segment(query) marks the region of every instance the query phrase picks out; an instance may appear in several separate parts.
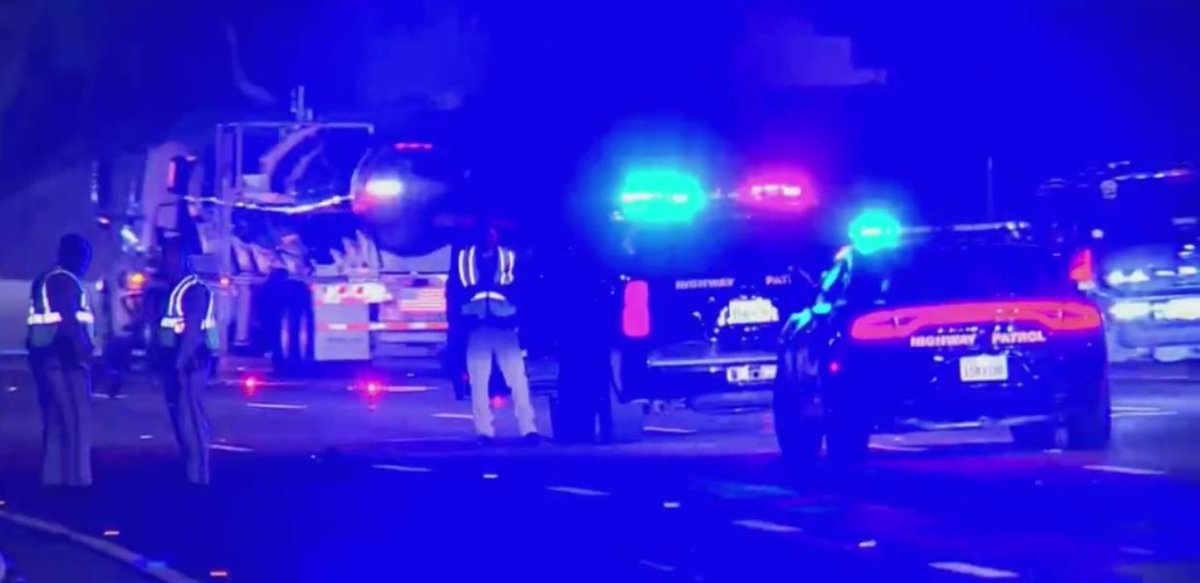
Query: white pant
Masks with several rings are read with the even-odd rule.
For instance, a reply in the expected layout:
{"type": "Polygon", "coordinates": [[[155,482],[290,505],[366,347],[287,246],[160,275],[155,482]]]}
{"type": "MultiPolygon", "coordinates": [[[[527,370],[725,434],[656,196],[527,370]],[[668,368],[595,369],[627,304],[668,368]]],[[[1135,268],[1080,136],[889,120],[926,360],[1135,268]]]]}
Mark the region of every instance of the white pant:
{"type": "Polygon", "coordinates": [[[472,408],[476,432],[483,436],[494,436],[493,416],[489,400],[489,386],[493,356],[506,383],[511,389],[516,419],[522,435],[536,432],[535,416],[522,352],[516,330],[483,326],[470,333],[467,342],[467,369],[471,386],[472,408]]]}

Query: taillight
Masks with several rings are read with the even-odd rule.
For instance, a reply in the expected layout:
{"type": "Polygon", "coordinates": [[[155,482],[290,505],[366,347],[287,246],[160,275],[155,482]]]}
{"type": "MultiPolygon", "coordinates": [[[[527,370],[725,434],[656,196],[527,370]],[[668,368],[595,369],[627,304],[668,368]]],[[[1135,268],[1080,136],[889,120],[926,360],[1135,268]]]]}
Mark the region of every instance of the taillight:
{"type": "Polygon", "coordinates": [[[626,283],[624,291],[624,296],[622,316],[622,330],[625,336],[632,338],[643,338],[650,335],[649,287],[647,282],[643,280],[633,280],[626,283]]]}
{"type": "Polygon", "coordinates": [[[1069,268],[1069,276],[1072,281],[1081,286],[1087,286],[1094,285],[1096,278],[1094,259],[1092,250],[1088,248],[1084,248],[1078,252],[1072,257],[1069,268]]]}
{"type": "Polygon", "coordinates": [[[1102,324],[1101,315],[1095,307],[1081,302],[1039,301],[1014,301],[1010,302],[983,302],[902,308],[872,312],[858,318],[852,324],[850,334],[853,339],[863,341],[886,340],[905,338],[926,327],[995,323],[1000,322],[1026,322],[1040,325],[1051,331],[1086,331],[1099,329],[1102,324]]]}

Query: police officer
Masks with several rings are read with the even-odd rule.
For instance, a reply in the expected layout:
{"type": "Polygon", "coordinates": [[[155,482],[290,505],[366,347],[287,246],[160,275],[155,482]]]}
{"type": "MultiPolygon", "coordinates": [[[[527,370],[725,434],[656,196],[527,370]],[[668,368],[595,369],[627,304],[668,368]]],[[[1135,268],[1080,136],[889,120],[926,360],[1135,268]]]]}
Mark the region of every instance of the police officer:
{"type": "Polygon", "coordinates": [[[177,239],[168,239],[163,246],[163,265],[167,278],[173,284],[159,328],[159,340],[161,348],[160,370],[168,408],[177,441],[185,459],[188,480],[196,484],[208,484],[210,480],[210,429],[202,398],[208,379],[211,363],[218,347],[217,323],[214,317],[214,300],[212,291],[192,273],[182,245],[177,239]]]}
{"type": "Polygon", "coordinates": [[[37,387],[43,420],[43,458],[42,481],[46,485],[87,486],[92,483],[91,458],[90,360],[93,350],[92,335],[94,319],[81,278],[91,263],[91,248],[86,239],[76,234],[69,234],[60,239],[57,266],[35,279],[31,288],[27,341],[30,367],[37,387]]]}
{"type": "Polygon", "coordinates": [[[515,252],[499,244],[499,235],[494,226],[484,228],[481,245],[471,245],[459,251],[456,260],[456,270],[463,290],[462,321],[466,331],[466,357],[475,429],[482,444],[491,444],[494,439],[493,417],[489,401],[489,387],[493,358],[511,391],[519,430],[526,442],[532,444],[540,442],[535,420],[523,355],[518,336],[515,305],[510,297],[514,280],[515,252]]]}

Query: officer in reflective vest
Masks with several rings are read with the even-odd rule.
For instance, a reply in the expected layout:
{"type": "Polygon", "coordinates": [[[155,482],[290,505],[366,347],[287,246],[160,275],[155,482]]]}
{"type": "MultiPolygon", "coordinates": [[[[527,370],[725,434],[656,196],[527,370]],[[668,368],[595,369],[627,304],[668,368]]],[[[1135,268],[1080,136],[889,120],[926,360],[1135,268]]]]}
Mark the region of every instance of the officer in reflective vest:
{"type": "Polygon", "coordinates": [[[184,457],[188,480],[196,484],[208,484],[210,480],[210,427],[202,399],[208,380],[211,363],[219,346],[213,294],[189,269],[187,258],[178,239],[168,239],[163,248],[163,264],[166,275],[174,284],[158,330],[162,357],[160,369],[168,409],[178,444],[184,457]]]}
{"type": "Polygon", "coordinates": [[[515,255],[512,250],[500,245],[498,233],[494,227],[487,227],[481,245],[472,245],[460,250],[456,258],[456,271],[463,290],[462,319],[467,328],[466,357],[475,429],[481,443],[490,445],[495,435],[488,391],[493,359],[511,390],[519,430],[527,442],[533,444],[541,441],[537,430],[523,355],[518,336],[515,306],[511,297],[514,278],[515,255]]]}
{"type": "Polygon", "coordinates": [[[76,234],[69,234],[60,239],[57,266],[35,279],[31,289],[27,341],[30,367],[37,387],[43,422],[43,455],[42,480],[45,485],[87,486],[91,484],[91,452],[90,359],[93,351],[92,336],[94,318],[89,306],[86,290],[80,278],[89,268],[92,250],[86,239],[76,234]]]}

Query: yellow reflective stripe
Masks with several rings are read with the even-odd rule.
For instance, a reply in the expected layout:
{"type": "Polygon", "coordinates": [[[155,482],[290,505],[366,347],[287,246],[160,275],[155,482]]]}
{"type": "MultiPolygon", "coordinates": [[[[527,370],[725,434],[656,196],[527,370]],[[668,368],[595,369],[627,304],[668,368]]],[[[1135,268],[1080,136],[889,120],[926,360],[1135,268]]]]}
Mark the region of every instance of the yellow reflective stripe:
{"type": "Polygon", "coordinates": [[[481,291],[473,295],[470,301],[475,301],[485,299],[491,299],[503,301],[507,301],[507,297],[498,292],[492,291],[481,291]]]}
{"type": "Polygon", "coordinates": [[[465,286],[469,286],[469,275],[467,269],[468,249],[462,249],[458,255],[458,274],[460,282],[465,286]]]}
{"type": "Polygon", "coordinates": [[[501,256],[507,259],[502,263],[503,267],[501,270],[501,284],[506,285],[511,284],[514,279],[513,271],[515,263],[515,254],[512,250],[501,248],[501,256]]]}
{"type": "Polygon", "coordinates": [[[81,323],[88,324],[94,324],[95,319],[92,313],[84,311],[80,311],[75,313],[76,320],[81,323]]]}
{"type": "Polygon", "coordinates": [[[477,270],[476,259],[476,246],[471,246],[468,250],[468,273],[470,277],[469,283],[468,285],[473,286],[478,284],[479,275],[477,270]]]}

